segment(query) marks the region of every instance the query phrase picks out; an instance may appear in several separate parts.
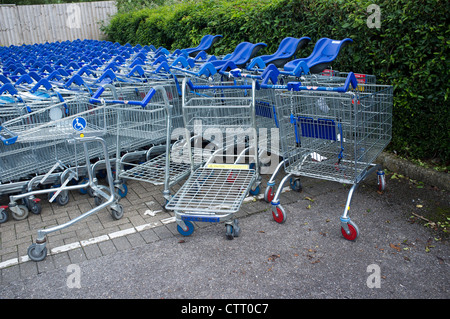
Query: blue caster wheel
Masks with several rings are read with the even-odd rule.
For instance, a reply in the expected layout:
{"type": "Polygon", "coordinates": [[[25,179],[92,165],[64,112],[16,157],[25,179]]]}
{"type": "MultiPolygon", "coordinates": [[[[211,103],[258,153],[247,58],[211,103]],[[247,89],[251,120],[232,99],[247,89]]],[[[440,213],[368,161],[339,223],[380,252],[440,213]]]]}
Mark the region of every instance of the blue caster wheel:
{"type": "Polygon", "coordinates": [[[292,178],[291,176],[290,181],[290,185],[291,189],[295,191],[300,192],[302,191],[302,186],[299,178],[292,178]]]}
{"type": "Polygon", "coordinates": [[[250,192],[249,190],[250,195],[255,196],[256,196],[260,193],[260,189],[259,185],[253,190],[254,189],[250,189],[250,192]]]}
{"type": "Polygon", "coordinates": [[[122,184],[121,187],[118,187],[118,195],[122,198],[126,197],[127,193],[128,193],[128,189],[126,184],[122,184]]]}
{"type": "Polygon", "coordinates": [[[194,225],[189,221],[184,221],[185,224],[187,228],[187,230],[183,230],[183,228],[179,225],[177,225],[177,229],[180,234],[184,236],[189,236],[193,233],[194,229],[194,225]]]}

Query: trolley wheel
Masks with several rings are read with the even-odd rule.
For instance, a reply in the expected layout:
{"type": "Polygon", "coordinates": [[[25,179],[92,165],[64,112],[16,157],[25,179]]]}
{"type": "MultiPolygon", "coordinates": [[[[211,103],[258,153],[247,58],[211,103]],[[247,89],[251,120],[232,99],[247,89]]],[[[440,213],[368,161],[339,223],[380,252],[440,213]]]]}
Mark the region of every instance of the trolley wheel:
{"type": "Polygon", "coordinates": [[[27,253],[30,259],[34,261],[41,261],[45,259],[47,255],[47,250],[46,246],[39,254],[36,250],[38,244],[34,243],[30,245],[27,251],[27,253]]]}
{"type": "Polygon", "coordinates": [[[290,181],[290,185],[291,189],[295,191],[300,192],[302,191],[302,186],[300,180],[300,178],[292,178],[291,176],[290,181]]]}
{"type": "Polygon", "coordinates": [[[115,208],[111,208],[111,213],[112,217],[114,220],[118,220],[122,218],[124,214],[123,206],[119,204],[117,204],[116,203],[115,208]]]}
{"type": "Polygon", "coordinates": [[[4,208],[0,208],[0,224],[7,222],[9,218],[9,215],[8,211],[4,208]]]}
{"type": "Polygon", "coordinates": [[[189,221],[184,221],[185,224],[187,228],[187,230],[183,230],[183,228],[179,225],[177,225],[177,230],[181,235],[185,236],[189,236],[193,233],[194,229],[194,225],[189,221]]]}
{"type": "Polygon", "coordinates": [[[96,172],[96,176],[100,179],[104,179],[108,176],[107,175],[106,169],[101,169],[103,170],[100,170],[96,172]]]}
{"type": "Polygon", "coordinates": [[[86,189],[87,193],[90,197],[94,197],[95,195],[95,193],[92,187],[87,187],[86,189]]]}
{"type": "Polygon", "coordinates": [[[249,195],[256,196],[260,193],[260,189],[259,185],[254,189],[250,189],[249,193],[251,194],[249,195]]]}
{"type": "Polygon", "coordinates": [[[96,206],[100,206],[103,202],[103,197],[99,196],[94,196],[94,203],[96,206]]]}
{"type": "Polygon", "coordinates": [[[28,208],[24,205],[18,205],[16,208],[20,213],[15,212],[12,208],[11,211],[13,219],[18,220],[22,220],[28,217],[29,212],[28,208]]]}
{"type": "Polygon", "coordinates": [[[356,240],[359,235],[359,230],[357,226],[353,221],[349,221],[347,224],[349,232],[348,234],[344,228],[345,227],[341,227],[341,232],[344,238],[348,240],[352,241],[356,240]]]}
{"type": "Polygon", "coordinates": [[[59,195],[55,198],[56,203],[61,206],[63,206],[67,205],[70,199],[69,197],[69,193],[66,189],[65,191],[61,191],[59,195]]]}
{"type": "Polygon", "coordinates": [[[239,226],[239,221],[236,219],[234,219],[233,224],[226,224],[226,237],[228,240],[232,240],[236,237],[239,237],[241,230],[239,226]]]}
{"type": "Polygon", "coordinates": [[[386,182],[385,175],[383,171],[379,171],[378,173],[377,171],[377,176],[378,190],[380,191],[384,191],[386,187],[386,182]]]}
{"type": "Polygon", "coordinates": [[[286,213],[284,209],[281,205],[276,205],[278,206],[273,206],[272,211],[273,218],[276,222],[281,224],[285,222],[286,220],[286,213]]]}
{"type": "Polygon", "coordinates": [[[126,197],[127,193],[128,193],[128,189],[126,184],[124,182],[120,187],[116,188],[118,189],[118,195],[122,198],[126,197]]]}
{"type": "Polygon", "coordinates": [[[264,196],[265,201],[270,203],[274,198],[275,194],[273,188],[273,186],[268,186],[265,191],[264,196]]]}
{"type": "Polygon", "coordinates": [[[32,213],[37,215],[41,213],[42,211],[42,204],[38,201],[31,200],[28,204],[28,207],[31,212],[32,213]]]}
{"type": "Polygon", "coordinates": [[[39,215],[42,211],[42,206],[40,202],[42,200],[35,198],[31,199],[27,198],[24,198],[23,201],[24,205],[28,208],[31,213],[39,215]]]}
{"type": "Polygon", "coordinates": [[[226,238],[229,240],[233,240],[234,238],[233,226],[229,224],[227,224],[226,227],[226,238]]]}
{"type": "MultiPolygon", "coordinates": [[[[79,189],[79,193],[84,195],[87,194],[87,188],[89,187],[87,187],[79,189]]],[[[88,180],[87,178],[83,178],[82,180],[81,178],[79,183],[82,184],[80,183],[84,183],[88,180]]]]}

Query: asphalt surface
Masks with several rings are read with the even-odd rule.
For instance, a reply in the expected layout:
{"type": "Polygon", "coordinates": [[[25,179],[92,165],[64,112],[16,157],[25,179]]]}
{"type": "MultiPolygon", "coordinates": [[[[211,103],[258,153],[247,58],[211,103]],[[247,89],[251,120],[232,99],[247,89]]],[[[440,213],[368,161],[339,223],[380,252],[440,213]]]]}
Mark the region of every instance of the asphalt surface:
{"type": "MultiPolygon", "coordinates": [[[[193,299],[246,299],[247,303],[263,299],[270,305],[270,300],[314,299],[448,299],[450,295],[450,249],[448,239],[439,232],[425,225],[417,217],[436,210],[447,210],[450,206],[448,193],[403,177],[387,175],[387,188],[383,193],[377,192],[375,178],[369,178],[359,186],[353,198],[349,215],[359,228],[360,236],[353,242],[345,240],[340,232],[339,220],[350,186],[321,180],[302,178],[303,192],[290,191],[285,194],[294,200],[284,206],[288,217],[284,224],[274,223],[269,205],[262,200],[243,204],[243,210],[248,205],[259,208],[239,218],[242,234],[233,240],[225,239],[225,226],[221,223],[198,223],[192,236],[184,237],[174,232],[175,222],[170,225],[174,234],[94,258],[84,259],[77,263],[63,264],[48,268],[42,267],[37,274],[8,281],[3,279],[0,289],[0,298],[28,299],[33,298],[63,299],[70,298],[97,298],[175,299],[182,302],[168,311],[178,315],[193,299]]],[[[18,267],[22,270],[36,262],[28,261],[10,268],[18,267]]]]}

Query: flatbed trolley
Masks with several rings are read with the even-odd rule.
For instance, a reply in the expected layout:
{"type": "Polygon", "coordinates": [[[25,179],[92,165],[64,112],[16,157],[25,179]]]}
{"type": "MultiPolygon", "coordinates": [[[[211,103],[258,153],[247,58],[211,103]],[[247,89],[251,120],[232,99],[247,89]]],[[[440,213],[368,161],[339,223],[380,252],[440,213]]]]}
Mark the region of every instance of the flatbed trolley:
{"type": "Polygon", "coordinates": [[[191,167],[191,171],[187,180],[166,205],[166,209],[174,211],[179,233],[185,236],[191,235],[194,230],[193,222],[225,222],[227,239],[232,239],[240,235],[240,227],[235,216],[248,193],[257,190],[260,182],[255,113],[255,101],[256,81],[252,80],[248,84],[232,82],[228,83],[202,81],[197,79],[195,84],[188,78],[184,78],[182,86],[182,107],[186,136],[185,140],[189,141],[192,135],[201,136],[203,141],[210,141],[203,153],[204,165],[195,169],[195,162],[193,153],[197,152],[200,143],[194,143],[194,148],[187,147],[191,167]]]}
{"type": "Polygon", "coordinates": [[[355,240],[359,234],[359,229],[348,215],[353,194],[358,185],[373,172],[377,171],[378,188],[383,191],[385,187],[385,177],[380,165],[373,164],[377,157],[390,142],[392,135],[392,118],[393,90],[391,86],[371,84],[358,84],[353,74],[349,73],[344,87],[329,85],[325,87],[309,86],[303,86],[299,83],[289,83],[285,90],[276,90],[276,105],[277,117],[280,129],[281,148],[284,160],[283,164],[287,174],[282,180],[271,202],[272,206],[272,214],[275,221],[282,223],[286,221],[286,213],[280,202],[279,198],[285,182],[291,178],[301,176],[333,181],[353,185],[349,191],[343,214],[340,218],[342,235],[349,240],[355,240]]]}

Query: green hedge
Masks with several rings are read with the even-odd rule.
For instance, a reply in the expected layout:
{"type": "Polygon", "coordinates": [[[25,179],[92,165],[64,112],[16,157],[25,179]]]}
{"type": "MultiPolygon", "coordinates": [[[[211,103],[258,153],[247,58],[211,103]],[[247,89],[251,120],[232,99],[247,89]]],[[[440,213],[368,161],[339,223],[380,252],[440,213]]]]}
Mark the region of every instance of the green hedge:
{"type": "Polygon", "coordinates": [[[449,94],[450,44],[450,30],[446,21],[450,11],[450,2],[446,0],[385,0],[377,2],[381,9],[381,29],[367,27],[368,12],[367,8],[374,0],[360,0],[355,2],[318,0],[280,0],[276,1],[260,0],[204,0],[200,1],[185,1],[179,4],[115,15],[105,30],[110,40],[122,43],[162,46],[171,49],[196,46],[204,34],[222,34],[224,38],[213,47],[212,54],[229,54],[241,41],[264,42],[269,45],[259,53],[268,54],[275,52],[281,40],[287,36],[297,37],[308,36],[313,40],[307,49],[299,53],[299,57],[306,57],[311,51],[316,41],[323,37],[338,39],[349,37],[354,40],[353,45],[346,46],[332,67],[336,69],[376,75],[379,83],[394,85],[393,141],[388,148],[404,156],[425,160],[436,159],[446,166],[450,160],[449,94]]]}

